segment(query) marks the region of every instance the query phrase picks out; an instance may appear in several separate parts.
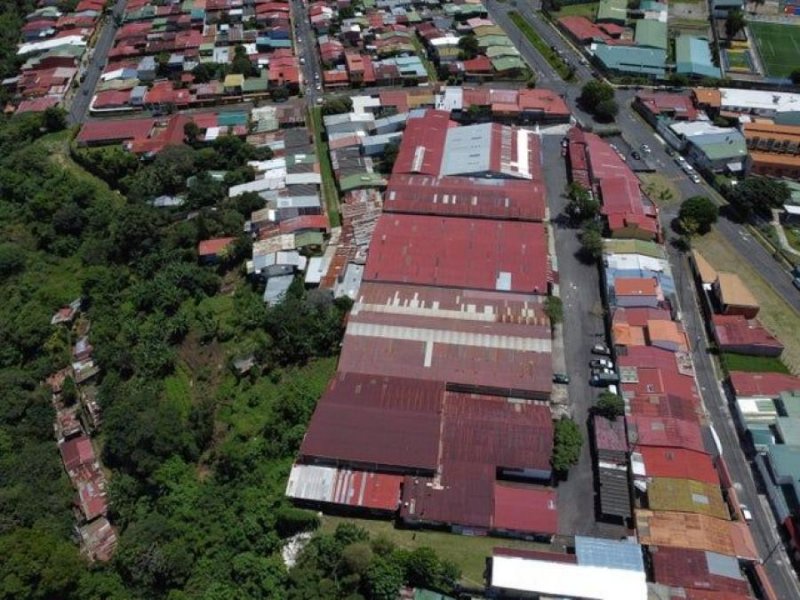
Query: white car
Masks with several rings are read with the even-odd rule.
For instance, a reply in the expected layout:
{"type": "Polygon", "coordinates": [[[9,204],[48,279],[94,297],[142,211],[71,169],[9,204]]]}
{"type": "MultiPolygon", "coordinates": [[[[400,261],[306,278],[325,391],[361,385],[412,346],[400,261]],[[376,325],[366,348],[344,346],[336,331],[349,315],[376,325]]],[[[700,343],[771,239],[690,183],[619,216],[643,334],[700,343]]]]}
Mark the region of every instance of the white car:
{"type": "Polygon", "coordinates": [[[648,154],[651,153],[651,150],[647,144],[644,144],[641,146],[641,150],[646,153],[648,154]]]}
{"type": "Polygon", "coordinates": [[[743,517],[746,522],[750,522],[754,519],[753,518],[752,514],[747,506],[743,504],[740,504],[740,509],[743,517]]]}

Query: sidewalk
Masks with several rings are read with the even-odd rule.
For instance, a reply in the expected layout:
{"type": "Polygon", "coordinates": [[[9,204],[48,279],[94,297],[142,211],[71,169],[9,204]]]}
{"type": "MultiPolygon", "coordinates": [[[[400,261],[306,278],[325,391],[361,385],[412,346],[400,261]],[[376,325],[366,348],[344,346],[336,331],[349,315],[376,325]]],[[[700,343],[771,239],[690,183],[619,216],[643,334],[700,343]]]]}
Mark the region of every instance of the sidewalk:
{"type": "Polygon", "coordinates": [[[771,223],[775,230],[780,243],[783,249],[793,255],[800,257],[800,252],[794,249],[789,243],[784,230],[780,222],[779,215],[779,211],[776,209],[772,209],[772,218],[771,223]]]}

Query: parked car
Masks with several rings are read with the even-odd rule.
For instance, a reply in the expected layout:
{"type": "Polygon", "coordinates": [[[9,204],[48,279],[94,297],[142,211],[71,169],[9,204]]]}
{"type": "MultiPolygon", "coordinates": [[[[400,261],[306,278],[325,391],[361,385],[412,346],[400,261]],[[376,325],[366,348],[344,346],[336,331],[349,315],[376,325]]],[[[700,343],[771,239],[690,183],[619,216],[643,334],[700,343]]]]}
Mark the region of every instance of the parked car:
{"type": "Polygon", "coordinates": [[[554,383],[563,384],[569,384],[570,380],[569,376],[567,374],[561,373],[555,373],[553,376],[553,381],[554,383]]]}
{"type": "Polygon", "coordinates": [[[666,147],[665,152],[666,152],[668,156],[673,157],[675,156],[675,151],[670,147],[666,147]]]}
{"type": "Polygon", "coordinates": [[[800,289],[800,277],[797,277],[793,278],[793,284],[799,291],[800,289]]]}
{"type": "Polygon", "coordinates": [[[677,165],[681,167],[686,163],[685,159],[681,156],[676,156],[674,160],[677,165]]]}
{"type": "Polygon", "coordinates": [[[698,184],[702,181],[701,180],[700,176],[695,173],[696,174],[691,175],[691,179],[694,183],[698,184]]]}
{"type": "Polygon", "coordinates": [[[647,154],[651,153],[651,149],[650,148],[647,144],[643,144],[641,147],[641,150],[647,154]]]}
{"type": "Polygon", "coordinates": [[[746,522],[750,522],[754,519],[753,518],[752,514],[749,509],[745,504],[740,504],[740,509],[743,517],[746,522]]]}
{"type": "Polygon", "coordinates": [[[607,368],[611,369],[615,365],[608,359],[592,359],[590,362],[590,368],[607,368]]]}
{"type": "Polygon", "coordinates": [[[641,155],[638,152],[634,151],[631,154],[632,158],[635,160],[639,160],[641,159],[641,155]]]}
{"type": "Polygon", "coordinates": [[[610,350],[605,344],[599,343],[593,346],[591,352],[594,354],[606,355],[610,355],[610,350]]]}

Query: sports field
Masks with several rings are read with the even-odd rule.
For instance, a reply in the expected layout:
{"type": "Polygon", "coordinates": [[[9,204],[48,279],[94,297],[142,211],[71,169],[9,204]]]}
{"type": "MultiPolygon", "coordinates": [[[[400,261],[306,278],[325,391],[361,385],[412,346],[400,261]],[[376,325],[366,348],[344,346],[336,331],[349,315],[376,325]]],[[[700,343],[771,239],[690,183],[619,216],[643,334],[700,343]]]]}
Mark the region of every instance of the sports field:
{"type": "Polygon", "coordinates": [[[775,77],[786,77],[800,65],[800,25],[759,22],[749,22],[748,27],[756,43],[758,52],[768,76],[775,77]]]}

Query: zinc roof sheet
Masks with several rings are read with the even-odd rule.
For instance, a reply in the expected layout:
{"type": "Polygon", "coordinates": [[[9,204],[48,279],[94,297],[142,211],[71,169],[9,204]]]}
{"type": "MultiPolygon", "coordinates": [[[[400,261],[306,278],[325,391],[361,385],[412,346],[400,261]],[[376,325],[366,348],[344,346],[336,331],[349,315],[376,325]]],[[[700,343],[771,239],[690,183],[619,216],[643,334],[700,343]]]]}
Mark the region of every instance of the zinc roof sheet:
{"type": "Polygon", "coordinates": [[[653,511],[671,511],[701,514],[723,519],[730,519],[730,514],[722,497],[719,484],[704,483],[687,479],[663,478],[656,478],[650,481],[647,486],[648,506],[653,511]]]}
{"type": "Polygon", "coordinates": [[[637,448],[636,452],[641,455],[645,466],[647,476],[652,478],[661,477],[681,479],[688,479],[711,484],[719,484],[719,477],[708,454],[689,450],[651,446],[637,448]]]}
{"type": "Polygon", "coordinates": [[[578,564],[582,566],[593,566],[634,571],[644,573],[644,564],[642,548],[639,544],[625,540],[617,540],[596,538],[577,535],[575,539],[575,550],[578,564]]]}
{"type": "Polygon", "coordinates": [[[435,177],[424,175],[395,174],[391,177],[384,198],[384,211],[393,212],[453,216],[498,218],[542,221],[545,215],[545,190],[543,184],[527,181],[458,177],[435,177]]]}
{"type": "Polygon", "coordinates": [[[337,461],[431,471],[437,468],[441,419],[441,406],[444,390],[443,383],[401,378],[390,378],[339,372],[318,403],[300,450],[300,455],[337,461]]]}
{"type": "Polygon", "coordinates": [[[738,560],[733,557],[707,551],[661,546],[651,546],[649,550],[655,580],[659,583],[676,587],[741,594],[748,594],[749,588],[740,570],[738,560]]]}
{"type": "Polygon", "coordinates": [[[475,220],[441,217],[385,214],[380,217],[374,233],[365,272],[365,279],[370,280],[484,290],[547,294],[551,277],[545,228],[540,223],[475,220]]]}

